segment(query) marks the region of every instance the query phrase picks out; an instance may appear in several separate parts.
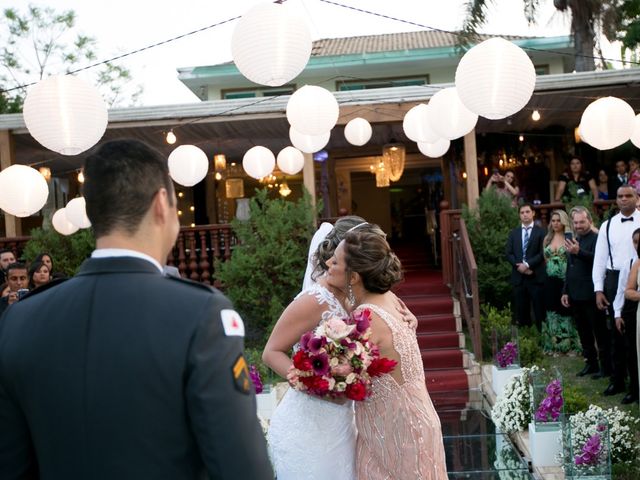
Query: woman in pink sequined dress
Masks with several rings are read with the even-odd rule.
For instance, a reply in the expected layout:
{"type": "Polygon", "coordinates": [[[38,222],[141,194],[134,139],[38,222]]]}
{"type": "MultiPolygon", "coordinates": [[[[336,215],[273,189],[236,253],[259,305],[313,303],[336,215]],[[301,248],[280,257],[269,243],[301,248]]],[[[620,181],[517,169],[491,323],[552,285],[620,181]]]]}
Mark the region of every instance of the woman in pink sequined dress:
{"type": "Polygon", "coordinates": [[[440,421],[426,389],[422,360],[415,332],[415,324],[406,322],[395,312],[396,296],[389,289],[402,279],[401,264],[376,225],[369,225],[347,234],[328,263],[327,281],[344,285],[345,275],[348,282],[347,301],[358,310],[368,308],[371,312],[372,341],[380,348],[381,356],[396,360],[398,364],[392,373],[374,378],[371,397],[363,402],[355,402],[357,428],[356,467],[358,480],[406,479],[417,480],[442,480],[447,478],[445,456],[440,421]]]}

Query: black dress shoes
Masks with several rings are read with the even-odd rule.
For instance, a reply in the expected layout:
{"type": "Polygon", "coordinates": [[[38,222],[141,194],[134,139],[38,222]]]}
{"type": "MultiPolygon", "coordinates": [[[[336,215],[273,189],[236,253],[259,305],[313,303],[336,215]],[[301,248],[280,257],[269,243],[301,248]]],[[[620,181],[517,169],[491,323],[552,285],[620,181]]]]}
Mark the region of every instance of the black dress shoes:
{"type": "Polygon", "coordinates": [[[604,396],[611,396],[624,392],[625,388],[622,386],[614,384],[609,384],[609,385],[603,393],[604,396]]]}
{"type": "Polygon", "coordinates": [[[578,377],[582,377],[591,374],[599,373],[599,368],[595,366],[587,364],[586,364],[582,370],[575,375],[578,377]]]}
{"type": "Polygon", "coordinates": [[[638,403],[640,401],[639,400],[638,396],[629,393],[622,399],[621,404],[627,405],[625,404],[630,404],[634,402],[638,403]]]}
{"type": "Polygon", "coordinates": [[[600,370],[593,375],[592,374],[591,379],[596,380],[607,377],[611,377],[611,373],[600,370]]]}

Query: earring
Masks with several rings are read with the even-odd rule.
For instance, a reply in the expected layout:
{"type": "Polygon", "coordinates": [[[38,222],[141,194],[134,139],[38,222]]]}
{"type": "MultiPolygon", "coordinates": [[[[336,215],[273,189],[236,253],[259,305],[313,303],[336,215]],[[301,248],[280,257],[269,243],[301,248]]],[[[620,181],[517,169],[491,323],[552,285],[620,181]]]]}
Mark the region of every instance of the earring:
{"type": "Polygon", "coordinates": [[[347,294],[347,300],[351,307],[353,309],[356,305],[356,299],[351,284],[348,285],[347,294]]]}

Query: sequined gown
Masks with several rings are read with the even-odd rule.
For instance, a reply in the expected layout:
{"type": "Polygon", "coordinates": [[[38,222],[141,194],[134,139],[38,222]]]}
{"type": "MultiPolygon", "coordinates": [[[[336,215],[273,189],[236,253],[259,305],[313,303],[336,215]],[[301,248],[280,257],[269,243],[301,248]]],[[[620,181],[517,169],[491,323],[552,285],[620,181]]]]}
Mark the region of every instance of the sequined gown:
{"type": "Polygon", "coordinates": [[[402,382],[398,383],[389,373],[373,379],[372,396],[364,402],[356,402],[356,426],[358,431],[356,455],[357,480],[409,479],[414,480],[442,480],[447,478],[445,456],[440,421],[426,388],[422,360],[414,329],[400,319],[396,318],[383,309],[373,304],[360,305],[359,309],[368,308],[383,319],[391,331],[393,339],[393,347],[399,355],[402,382]]]}

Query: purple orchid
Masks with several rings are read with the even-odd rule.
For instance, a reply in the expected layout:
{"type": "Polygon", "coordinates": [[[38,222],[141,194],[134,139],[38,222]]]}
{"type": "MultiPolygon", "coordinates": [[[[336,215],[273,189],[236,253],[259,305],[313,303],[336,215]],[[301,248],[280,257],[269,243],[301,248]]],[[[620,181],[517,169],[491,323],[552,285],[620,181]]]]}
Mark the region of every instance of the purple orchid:
{"type": "Polygon", "coordinates": [[[263,389],[263,383],[262,383],[260,375],[255,365],[250,365],[249,373],[250,375],[251,380],[254,385],[256,394],[258,394],[262,393],[263,389]]]}
{"type": "Polygon", "coordinates": [[[308,351],[314,354],[319,353],[322,348],[327,344],[326,338],[324,337],[313,336],[307,343],[307,347],[308,351]]]}
{"type": "Polygon", "coordinates": [[[329,357],[325,352],[319,354],[311,356],[310,357],[313,369],[315,375],[323,376],[328,374],[330,372],[329,357]]]}
{"type": "Polygon", "coordinates": [[[505,368],[515,363],[518,354],[518,350],[517,345],[513,342],[507,342],[503,347],[496,355],[496,360],[500,368],[505,368]]]}
{"type": "Polygon", "coordinates": [[[574,460],[576,465],[587,465],[591,466],[599,464],[599,458],[603,450],[603,446],[599,434],[594,434],[587,440],[583,446],[580,454],[576,455],[574,460]]]}
{"type": "Polygon", "coordinates": [[[563,405],[562,388],[559,380],[552,380],[547,386],[545,390],[547,394],[538,407],[535,413],[534,417],[536,421],[543,422],[556,421],[560,418],[561,409],[563,405]]]}

